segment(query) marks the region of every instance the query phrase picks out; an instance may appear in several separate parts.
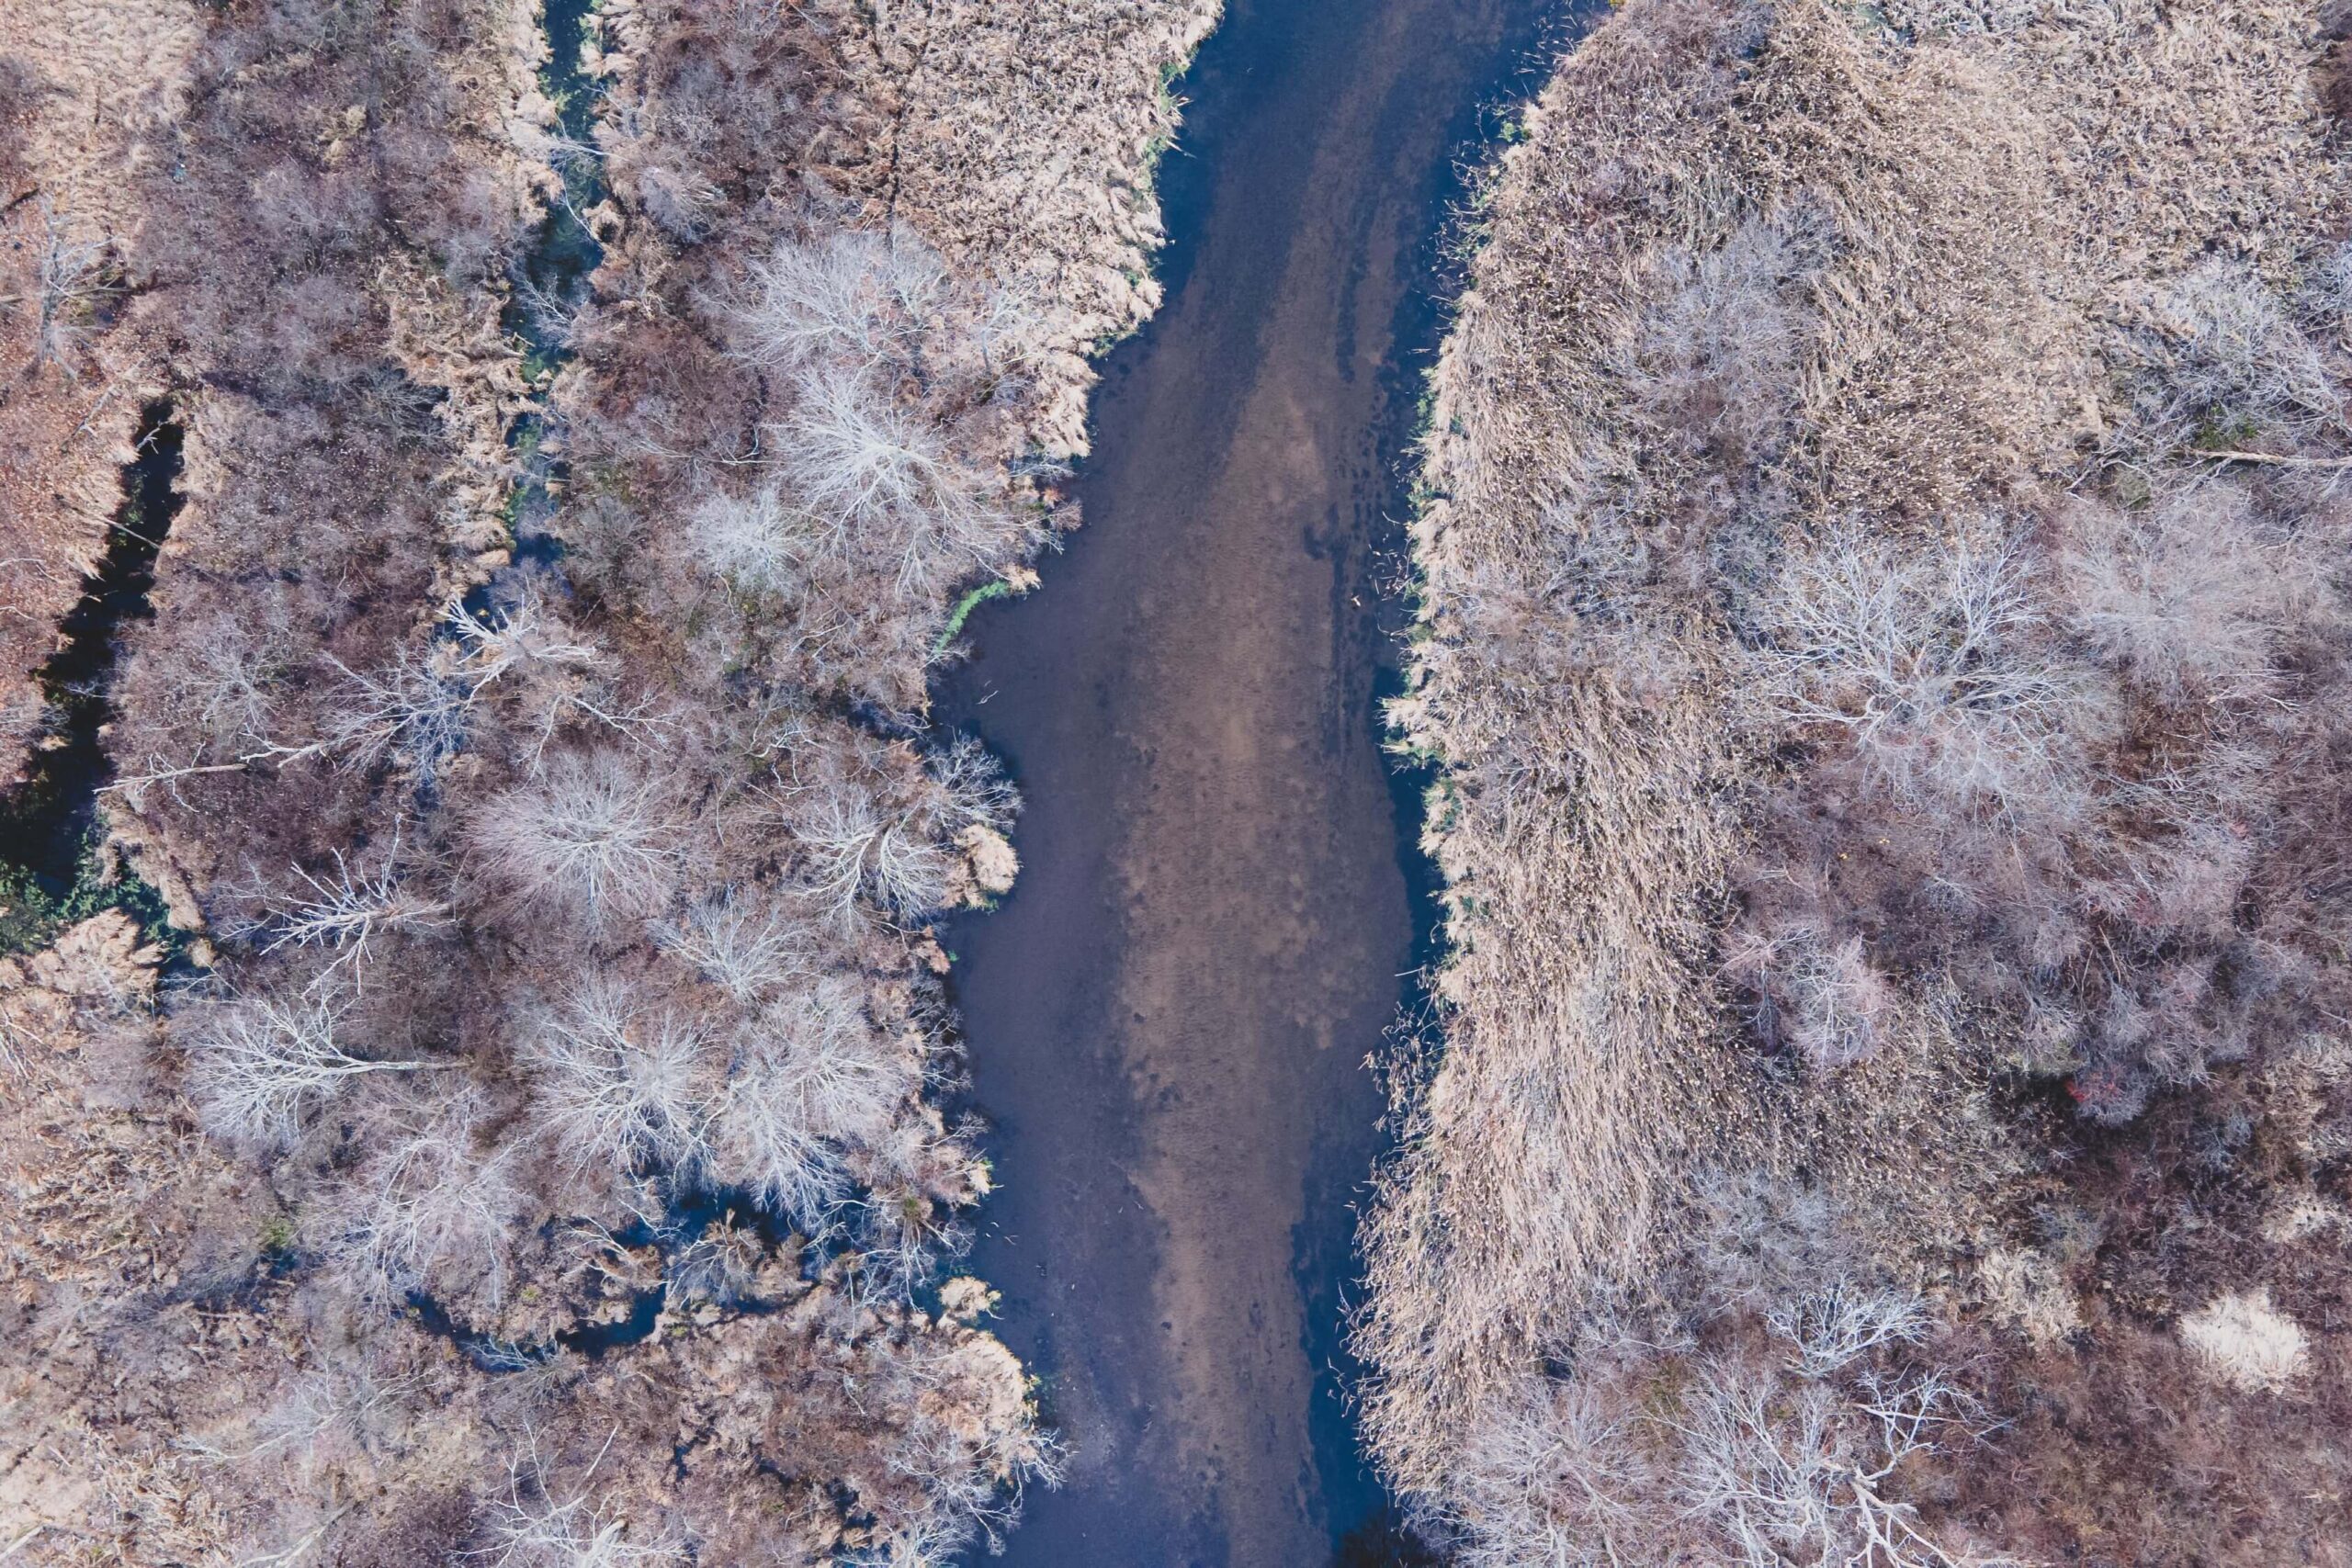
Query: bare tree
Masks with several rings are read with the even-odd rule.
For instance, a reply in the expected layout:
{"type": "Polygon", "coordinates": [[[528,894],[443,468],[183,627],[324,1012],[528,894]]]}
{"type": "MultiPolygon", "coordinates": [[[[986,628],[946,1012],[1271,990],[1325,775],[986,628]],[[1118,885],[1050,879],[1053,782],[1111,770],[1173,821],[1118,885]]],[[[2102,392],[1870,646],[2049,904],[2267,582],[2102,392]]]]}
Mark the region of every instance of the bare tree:
{"type": "Polygon", "coordinates": [[[798,920],[752,888],[737,887],[655,927],[655,942],[665,952],[689,964],[741,1005],[752,1005],[811,972],[811,942],[798,920]]]}
{"type": "Polygon", "coordinates": [[[763,1207],[786,1215],[809,1235],[820,1235],[831,1227],[833,1212],[848,1192],[848,1179],[837,1155],[807,1122],[789,1083],[762,1067],[737,1073],[715,1111],[712,1132],[719,1167],[730,1179],[751,1189],[763,1207]]]}
{"type": "Polygon", "coordinates": [[[2066,738],[2100,724],[2097,693],[2058,660],[2019,548],[1985,526],[1969,525],[1912,549],[1846,527],[1788,563],[1765,613],[1766,643],[1754,657],[1767,694],[1788,720],[1845,735],[1871,775],[1908,796],[2011,809],[2049,791],[2067,762],[2066,738]]]}
{"type": "Polygon", "coordinates": [[[293,665],[293,637],[283,602],[272,598],[240,614],[216,613],[199,621],[173,626],[172,634],[141,646],[125,673],[126,683],[136,690],[135,705],[194,729],[202,759],[241,755],[266,746],[273,715],[293,665]]]}
{"type": "Polygon", "coordinates": [[[452,924],[451,906],[422,896],[405,887],[393,872],[400,852],[397,828],[382,870],[371,874],[354,872],[340,849],[334,850],[334,874],[324,879],[299,866],[289,868],[309,890],[309,897],[298,895],[266,918],[259,948],[272,953],[289,947],[322,947],[337,954],[311,983],[312,989],[330,983],[342,971],[361,985],[369,941],[379,934],[403,934],[452,924]]]}
{"type": "Polygon", "coordinates": [[[847,1194],[846,1178],[835,1150],[842,1145],[869,1145],[880,1140],[902,1103],[920,1088],[920,1074],[905,1053],[876,1038],[854,989],[841,980],[823,980],[764,1012],[738,1040],[728,1090],[713,1114],[714,1142],[729,1177],[756,1190],[764,1201],[812,1231],[831,1223],[830,1217],[847,1194]]]}
{"type": "Polygon", "coordinates": [[[837,520],[855,536],[875,536],[897,516],[924,509],[936,513],[967,502],[968,480],[947,457],[936,429],[918,413],[900,408],[875,388],[862,370],[826,363],[801,373],[793,407],[777,426],[777,467],[810,507],[837,520]]]}
{"type": "Polygon", "coordinates": [[[565,671],[598,668],[611,662],[601,649],[563,623],[541,587],[528,579],[518,595],[498,606],[477,613],[462,600],[451,602],[442,619],[463,651],[465,681],[477,692],[504,679],[511,682],[526,679],[550,667],[565,671]]]}
{"type": "Polygon", "coordinates": [[[1770,998],[1775,1032],[1795,1046],[1815,1067],[1829,1072],[1871,1058],[1884,1042],[1885,1028],[1895,1003],[1894,985],[1872,962],[1860,933],[1826,945],[1816,931],[1782,927],[1769,939],[1753,931],[1735,932],[1724,969],[1770,998]]]}
{"type": "Polygon", "coordinates": [[[458,667],[459,653],[447,644],[436,644],[423,657],[402,649],[390,667],[379,672],[362,674],[329,655],[327,661],[345,677],[321,746],[270,749],[288,758],[319,750],[339,754],[346,766],[371,767],[390,760],[427,786],[435,783],[443,765],[465,745],[474,688],[458,667]]]}
{"type": "Polygon", "coordinates": [[[929,758],[929,769],[945,796],[945,813],[956,826],[983,826],[1001,832],[1007,829],[1020,810],[1021,799],[1017,787],[1007,778],[1001,763],[975,736],[960,735],[929,758]]]}
{"type": "Polygon", "coordinates": [[[229,1002],[199,1003],[194,1017],[186,1021],[196,1097],[209,1125],[220,1135],[290,1145],[300,1135],[302,1121],[315,1106],[352,1080],[368,1074],[416,1072],[436,1065],[417,1061],[382,1061],[356,1057],[342,1049],[334,1035],[341,1010],[333,997],[312,994],[297,1000],[261,997],[229,1002]]]}
{"type": "Polygon", "coordinates": [[[1914,1455],[1935,1450],[1945,1430],[1980,1436],[1968,1398],[1938,1373],[1897,1380],[1866,1377],[1851,1400],[1827,1383],[1805,1380],[1791,1386],[1770,1381],[1732,1361],[1702,1359],[1670,1426],[1681,1438],[1676,1490],[1686,1516],[1704,1521],[1721,1551],[1743,1568],[1784,1568],[1792,1561],[1834,1562],[1883,1568],[1962,1568],[1988,1561],[1949,1551],[1921,1529],[1917,1507],[1894,1496],[1894,1473],[1914,1455]]]}
{"type": "Polygon", "coordinates": [[[605,1455],[601,1450],[574,1491],[560,1495],[553,1485],[549,1466],[539,1453],[536,1430],[526,1429],[524,1451],[509,1461],[505,1495],[492,1505],[489,1521],[490,1546],[466,1555],[484,1560],[491,1568],[652,1568],[656,1565],[689,1563],[693,1559],[682,1542],[657,1531],[632,1531],[618,1508],[592,1499],[588,1487],[605,1455]]]}
{"type": "Polygon", "coordinates": [[[743,592],[765,594],[777,593],[797,583],[811,551],[829,544],[838,548],[842,539],[837,525],[821,524],[792,502],[776,484],[765,483],[743,496],[714,491],[690,515],[688,528],[694,554],[708,570],[743,592]],[[834,534],[830,541],[821,536],[831,529],[834,534]]]}
{"type": "Polygon", "coordinates": [[[935,838],[901,815],[886,812],[868,790],[851,781],[836,781],[821,787],[815,800],[794,810],[794,830],[808,858],[812,893],[840,923],[854,922],[862,895],[899,918],[913,919],[942,907],[953,876],[953,858],[935,838]]]}
{"type": "Polygon", "coordinates": [[[504,1299],[512,1263],[513,1233],[531,1201],[515,1171],[516,1146],[481,1136],[487,1115],[475,1092],[464,1091],[445,1100],[403,1108],[368,1125],[363,1145],[368,1151],[361,1164],[332,1190],[320,1218],[327,1254],[368,1300],[397,1303],[420,1287],[451,1298],[460,1284],[492,1309],[504,1299]]]}
{"type": "Polygon", "coordinates": [[[65,364],[70,376],[73,347],[88,330],[98,303],[111,291],[106,276],[106,244],[83,236],[74,221],[60,211],[45,191],[36,198],[43,230],[34,275],[28,291],[0,299],[0,310],[12,314],[29,305],[34,312],[35,365],[65,364]]]}
{"type": "Polygon", "coordinates": [[[1795,1369],[1810,1378],[1838,1371],[1870,1353],[1894,1345],[1917,1343],[1925,1338],[1931,1324],[1924,1303],[1914,1293],[1863,1286],[1842,1278],[1819,1290],[1797,1293],[1774,1303],[1766,1313],[1766,1325],[1793,1348],[1795,1369]]]}
{"type": "Polygon", "coordinates": [[[862,372],[911,358],[929,328],[944,288],[944,276],[935,255],[912,236],[843,232],[808,243],[785,242],[752,268],[749,288],[731,310],[744,353],[762,363],[798,367],[820,364],[844,365],[862,372]]]}
{"type": "Polygon", "coordinates": [[[555,736],[568,726],[593,725],[616,733],[643,736],[660,731],[661,724],[649,716],[647,703],[625,708],[611,694],[611,677],[617,664],[600,646],[571,628],[537,581],[526,579],[519,594],[481,613],[460,601],[450,604],[442,619],[458,658],[451,676],[465,688],[467,701],[497,700],[528,739],[525,754],[529,766],[537,770],[555,736]]]}
{"type": "Polygon", "coordinates": [[[694,1021],[666,1009],[649,1013],[638,1007],[622,983],[602,976],[590,977],[560,1005],[540,1004],[528,1013],[523,1055],[535,1074],[558,1145],[574,1169],[600,1166],[625,1172],[644,1161],[671,1168],[693,1163],[703,1149],[705,1111],[715,1090],[702,1033],[694,1021]]]}
{"type": "Polygon", "coordinates": [[[503,792],[487,802],[476,816],[468,838],[484,873],[526,903],[571,909],[596,920],[648,915],[667,902],[678,868],[683,833],[679,810],[667,782],[629,753],[608,748],[584,753],[565,752],[548,764],[544,778],[503,792]]]}

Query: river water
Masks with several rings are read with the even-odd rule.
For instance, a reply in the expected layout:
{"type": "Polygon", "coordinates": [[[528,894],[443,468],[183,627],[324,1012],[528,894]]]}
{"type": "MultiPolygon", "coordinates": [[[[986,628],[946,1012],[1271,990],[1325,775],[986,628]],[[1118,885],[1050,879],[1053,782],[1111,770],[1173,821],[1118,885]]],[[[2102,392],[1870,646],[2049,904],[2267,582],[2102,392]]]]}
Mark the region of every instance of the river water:
{"type": "Polygon", "coordinates": [[[1003,1291],[1000,1333],[1044,1381],[1043,1404],[1072,1448],[1068,1484],[1033,1496],[1003,1561],[1034,1568],[1298,1568],[1408,1560],[1384,1539],[1383,1497],[1358,1457],[1343,1395],[1341,1327],[1358,1197],[1381,1145],[1382,1099],[1363,1064],[1405,998],[1417,955],[1413,787],[1384,766],[1374,698],[1389,658],[1406,446],[1440,328],[1440,243],[1463,196],[1460,171],[1530,93],[1566,11],[1549,0],[1236,0],[1180,87],[1192,107],[1162,174],[1169,302],[1149,327],[1110,355],[1094,406],[1095,450],[1074,485],[1087,521],[1029,599],[983,606],[967,626],[976,657],[941,682],[939,717],[979,733],[1010,765],[1025,793],[1020,885],[1001,910],[954,922],[955,985],[1001,1187],[981,1209],[973,1270],[1003,1291]]]}

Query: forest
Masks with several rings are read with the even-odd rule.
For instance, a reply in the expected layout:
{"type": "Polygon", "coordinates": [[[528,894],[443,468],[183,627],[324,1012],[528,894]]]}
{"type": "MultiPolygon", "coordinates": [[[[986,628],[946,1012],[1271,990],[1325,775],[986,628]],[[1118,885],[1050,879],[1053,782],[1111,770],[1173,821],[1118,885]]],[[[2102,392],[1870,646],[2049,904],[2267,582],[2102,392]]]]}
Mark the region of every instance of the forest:
{"type": "Polygon", "coordinates": [[[955,5],[904,17],[850,4],[501,4],[146,0],[9,7],[0,24],[7,261],[8,879],[0,975],[0,1126],[6,1159],[0,1550],[27,1563],[941,1562],[997,1536],[1059,1461],[1022,1366],[982,1326],[993,1292],[953,1269],[989,1173],[955,1102],[962,1070],[931,919],[1009,888],[1015,793],[984,751],[928,722],[925,671],[956,655],[959,600],[1028,587],[1027,559],[1077,521],[1054,487],[1081,449],[1089,350],[1152,308],[1150,165],[1175,110],[1159,88],[1209,21],[1204,6],[1088,0],[1049,13],[955,5]],[[1050,104],[1027,91],[1041,61],[1062,84],[1050,104]]]}

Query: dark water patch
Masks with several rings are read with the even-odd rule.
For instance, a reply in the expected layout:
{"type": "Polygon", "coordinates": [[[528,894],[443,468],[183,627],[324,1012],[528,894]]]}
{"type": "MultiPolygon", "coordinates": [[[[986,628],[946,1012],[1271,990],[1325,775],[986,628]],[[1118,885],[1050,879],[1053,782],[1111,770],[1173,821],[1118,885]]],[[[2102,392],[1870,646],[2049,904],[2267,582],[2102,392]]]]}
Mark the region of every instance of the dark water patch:
{"type": "Polygon", "coordinates": [[[594,0],[545,0],[541,22],[550,54],[540,73],[540,89],[558,107],[560,137],[552,160],[560,187],[514,270],[502,324],[523,344],[525,375],[538,389],[537,400],[516,415],[506,436],[520,470],[508,505],[517,568],[548,569],[561,557],[560,546],[550,524],[568,469],[551,446],[544,389],[571,356],[571,321],[590,298],[593,274],[602,264],[605,252],[585,217],[605,196],[594,136],[598,81],[584,69],[584,45],[594,0]]]}
{"type": "Polygon", "coordinates": [[[1385,1510],[1346,1533],[1333,1556],[1330,1568],[1439,1568],[1444,1560],[1405,1527],[1394,1514],[1385,1510]]]}
{"type": "Polygon", "coordinates": [[[695,1249],[716,1227],[729,1226],[752,1235],[779,1254],[799,1247],[803,1281],[814,1283],[830,1259],[828,1248],[808,1243],[745,1190],[683,1186],[671,1196],[658,1223],[642,1217],[609,1235],[624,1249],[654,1248],[662,1261],[660,1280],[629,1297],[626,1313],[612,1321],[579,1323],[542,1342],[521,1344],[502,1340],[460,1320],[427,1291],[413,1291],[404,1298],[407,1311],[417,1326],[457,1346],[479,1370],[492,1373],[512,1372],[542,1364],[562,1350],[594,1359],[648,1340],[656,1333],[673,1292],[714,1305],[735,1316],[758,1316],[779,1311],[791,1303],[737,1294],[703,1274],[695,1249]]]}
{"type": "Polygon", "coordinates": [[[38,672],[47,702],[46,722],[24,778],[0,808],[0,952],[40,945],[61,926],[111,907],[124,907],[152,933],[164,929],[160,901],[152,891],[116,873],[101,851],[96,801],[112,774],[103,736],[115,713],[111,694],[126,626],[152,616],[150,603],[159,552],[180,507],[183,432],[167,400],[141,410],[133,460],[123,471],[123,499],[112,517],[97,563],[60,627],[61,644],[38,672]]]}
{"type": "Polygon", "coordinates": [[[1444,319],[1440,302],[1465,166],[1514,94],[1533,90],[1562,9],[1545,0],[1236,0],[1181,88],[1193,109],[1159,181],[1169,232],[1166,308],[1108,358],[1095,404],[1095,453],[1072,485],[1089,523],[1043,570],[1047,592],[972,612],[973,660],[941,682],[940,716],[987,739],[1023,785],[1023,877],[998,913],[949,923],[977,1103],[992,1118],[1000,1188],[984,1207],[971,1269],[1004,1292],[1001,1334],[1042,1378],[1073,1454],[1067,1487],[1033,1497],[1008,1555],[1021,1564],[1404,1564],[1421,1561],[1360,1456],[1346,1406],[1345,1288],[1355,1273],[1353,1207],[1382,1149],[1383,1093],[1364,1068],[1431,951],[1434,879],[1416,853],[1420,785],[1385,767],[1377,705],[1396,689],[1407,459],[1444,319]]]}

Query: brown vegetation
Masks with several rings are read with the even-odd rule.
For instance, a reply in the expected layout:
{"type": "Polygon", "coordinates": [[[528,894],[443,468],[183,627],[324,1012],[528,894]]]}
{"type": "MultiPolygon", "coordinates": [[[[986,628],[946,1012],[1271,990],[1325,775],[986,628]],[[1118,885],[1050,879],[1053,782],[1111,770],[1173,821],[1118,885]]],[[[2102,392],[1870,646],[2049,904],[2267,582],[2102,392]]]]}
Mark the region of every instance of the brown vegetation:
{"type": "Polygon", "coordinates": [[[12,1052],[0,1088],[19,1200],[0,1248],[10,1270],[3,1548],[28,1560],[512,1562],[944,1561],[1053,1468],[1018,1365],[971,1322],[989,1297],[967,1280],[921,1308],[989,1175],[938,1101],[958,1075],[926,918],[1009,886],[1011,789],[977,749],[929,732],[922,709],[957,592],[1010,576],[1060,525],[1051,479],[1079,448],[1088,350],[1150,309],[1148,163],[1174,112],[1159,85],[1212,19],[1207,4],[938,8],[919,19],[854,6],[611,4],[592,27],[593,138],[565,129],[533,71],[544,51],[531,6],[270,4],[174,11],[190,41],[131,187],[117,310],[164,366],[186,442],[185,499],[113,698],[106,824],[189,939],[190,970],[165,987],[116,912],[0,979],[12,1052]],[[529,259],[557,206],[601,242],[604,265],[580,288],[543,284],[529,259]]]}
{"type": "Polygon", "coordinates": [[[1643,0],[1568,59],[1491,182],[1472,284],[1442,363],[1418,543],[1426,603],[1400,733],[1441,766],[1429,842],[1448,879],[1443,1056],[1408,1093],[1408,1148],[1367,1230],[1374,1289],[1358,1339],[1377,1371],[1368,1417],[1377,1458],[1468,1562],[2335,1562],[2345,1535],[2341,1315],[2346,883],[2341,856],[2352,675],[2346,653],[2343,220],[2322,18],[2289,5],[2070,13],[1643,0]],[[1838,1268],[1721,1288],[1702,1267],[1727,1187],[1827,1208],[1838,1268]],[[1853,1384],[1814,1382],[1801,1329],[1861,1292],[1920,1304],[1853,1384]],[[1934,1418],[1894,1391],[1934,1387],[1934,1418]]]}
{"type": "Polygon", "coordinates": [[[122,271],[141,216],[130,193],[164,153],[157,136],[175,111],[198,29],[189,8],[163,1],[0,7],[0,781],[19,776],[27,748],[51,722],[35,675],[58,641],[58,628],[102,549],[141,407],[160,385],[154,344],[122,318],[122,271]]]}

